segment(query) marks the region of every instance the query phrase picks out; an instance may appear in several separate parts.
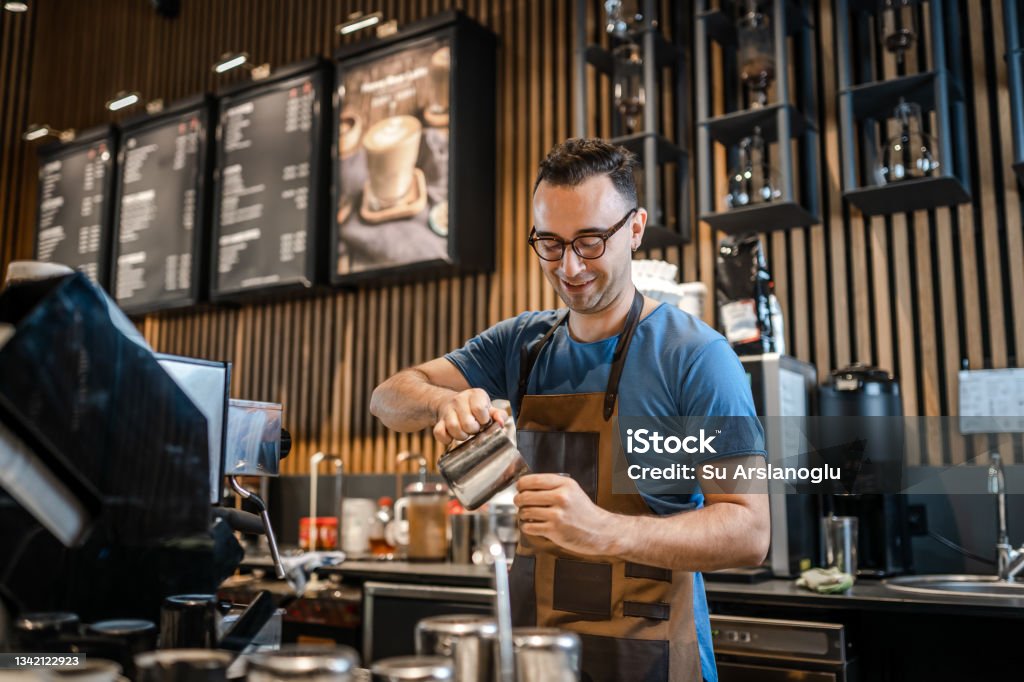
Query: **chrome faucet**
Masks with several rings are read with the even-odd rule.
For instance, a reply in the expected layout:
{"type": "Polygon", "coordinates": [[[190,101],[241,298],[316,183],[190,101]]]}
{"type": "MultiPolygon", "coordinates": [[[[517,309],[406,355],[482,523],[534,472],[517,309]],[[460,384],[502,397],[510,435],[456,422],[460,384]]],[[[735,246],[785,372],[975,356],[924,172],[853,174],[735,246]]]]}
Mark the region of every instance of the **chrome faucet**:
{"type": "MultiPolygon", "coordinates": [[[[418,464],[418,481],[422,484],[426,484],[427,468],[427,461],[425,457],[418,453],[410,451],[403,451],[397,455],[396,460],[399,465],[409,460],[415,460],[418,464]]],[[[404,474],[399,471],[396,475],[396,493],[395,500],[397,501],[402,495],[403,488],[402,483],[404,479],[404,474]]]]}
{"type": "Polygon", "coordinates": [[[310,482],[309,497],[310,501],[309,522],[309,551],[315,551],[318,537],[316,524],[317,518],[317,508],[319,464],[325,459],[333,464],[335,469],[335,495],[337,528],[336,535],[336,550],[342,550],[343,516],[343,475],[344,465],[340,456],[318,452],[311,456],[309,461],[310,471],[310,482]]]}
{"type": "Polygon", "coordinates": [[[1012,582],[1024,568],[1024,546],[1016,550],[1010,543],[1007,528],[1007,518],[1004,474],[1001,462],[1001,455],[997,452],[993,452],[989,455],[991,459],[988,471],[988,492],[997,496],[997,538],[996,542],[998,579],[1012,582]]]}

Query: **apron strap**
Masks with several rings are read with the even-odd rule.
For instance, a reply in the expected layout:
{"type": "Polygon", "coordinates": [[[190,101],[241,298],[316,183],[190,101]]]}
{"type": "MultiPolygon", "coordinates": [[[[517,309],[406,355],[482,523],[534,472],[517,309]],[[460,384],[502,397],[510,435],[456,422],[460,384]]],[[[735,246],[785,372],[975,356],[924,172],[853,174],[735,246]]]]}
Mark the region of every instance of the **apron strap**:
{"type": "Polygon", "coordinates": [[[614,412],[617,399],[619,383],[627,355],[628,348],[634,333],[639,322],[645,299],[639,290],[635,290],[635,295],[622,332],[615,349],[604,401],[604,418],[607,422],[614,412]]]}
{"type": "Polygon", "coordinates": [[[539,340],[531,345],[524,344],[521,348],[520,355],[520,368],[516,400],[515,413],[519,414],[523,398],[526,394],[529,377],[536,362],[541,352],[556,330],[568,317],[568,310],[565,311],[539,340]]]}
{"type": "MultiPolygon", "coordinates": [[[[607,422],[614,412],[618,394],[618,388],[629,345],[640,319],[645,299],[639,290],[635,290],[634,298],[615,349],[604,401],[604,418],[607,422]]],[[[567,310],[538,341],[531,345],[522,345],[520,353],[520,369],[516,400],[516,414],[520,412],[522,401],[526,393],[530,374],[541,352],[559,326],[569,318],[567,310]]]]}

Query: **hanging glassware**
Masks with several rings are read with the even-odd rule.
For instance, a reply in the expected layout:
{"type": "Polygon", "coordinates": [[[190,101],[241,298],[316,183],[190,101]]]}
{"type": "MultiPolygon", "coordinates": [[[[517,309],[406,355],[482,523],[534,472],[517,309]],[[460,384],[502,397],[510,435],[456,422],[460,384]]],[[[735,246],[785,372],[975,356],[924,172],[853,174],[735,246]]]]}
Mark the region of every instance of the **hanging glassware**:
{"type": "Polygon", "coordinates": [[[606,32],[620,39],[628,39],[629,33],[638,29],[643,24],[644,18],[637,0],[606,0],[604,6],[607,17],[606,26],[606,32]]]}
{"type": "Polygon", "coordinates": [[[935,156],[935,140],[923,130],[922,116],[920,106],[915,103],[910,103],[901,98],[893,113],[893,118],[899,123],[899,131],[884,142],[880,150],[876,167],[876,181],[880,185],[901,180],[928,177],[931,172],[939,167],[939,161],[935,156]]]}
{"type": "Polygon", "coordinates": [[[911,0],[880,0],[881,30],[882,41],[886,49],[895,55],[898,64],[902,64],[904,53],[912,47],[915,37],[914,32],[903,25],[903,8],[910,6],[911,0]]]}
{"type": "Polygon", "coordinates": [[[614,49],[613,82],[614,103],[619,114],[624,134],[633,134],[641,130],[644,107],[646,102],[643,74],[643,55],[640,46],[632,42],[628,42],[614,49]]]}
{"type": "Polygon", "coordinates": [[[775,76],[775,60],[773,34],[768,16],[759,11],[757,0],[747,0],[747,10],[739,20],[737,28],[738,33],[740,78],[750,92],[750,108],[759,108],[767,104],[767,92],[775,76]]]}
{"type": "Polygon", "coordinates": [[[726,202],[729,208],[737,208],[753,204],[771,202],[781,198],[781,178],[777,170],[769,164],[766,153],[766,146],[759,127],[755,127],[752,135],[740,140],[738,164],[729,174],[729,192],[726,197],[726,202]]]}

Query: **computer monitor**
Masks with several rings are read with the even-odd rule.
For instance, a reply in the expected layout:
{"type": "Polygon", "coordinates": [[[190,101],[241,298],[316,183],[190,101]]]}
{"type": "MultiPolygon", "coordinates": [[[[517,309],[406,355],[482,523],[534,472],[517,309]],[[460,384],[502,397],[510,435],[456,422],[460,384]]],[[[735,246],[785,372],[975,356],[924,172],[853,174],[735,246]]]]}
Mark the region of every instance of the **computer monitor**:
{"type": "Polygon", "coordinates": [[[226,427],[228,410],[231,364],[227,362],[221,362],[159,353],[155,355],[161,365],[182,389],[206,418],[208,425],[210,484],[210,504],[218,504],[223,494],[224,458],[227,431],[226,427]]]}

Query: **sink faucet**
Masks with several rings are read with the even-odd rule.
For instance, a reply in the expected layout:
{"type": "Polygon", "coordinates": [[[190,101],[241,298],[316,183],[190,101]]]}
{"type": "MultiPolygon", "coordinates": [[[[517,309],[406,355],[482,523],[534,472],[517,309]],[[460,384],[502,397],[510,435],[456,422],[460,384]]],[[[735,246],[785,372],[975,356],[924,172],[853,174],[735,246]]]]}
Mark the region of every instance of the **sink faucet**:
{"type": "Polygon", "coordinates": [[[317,518],[318,476],[320,463],[325,459],[335,466],[335,495],[337,527],[336,536],[336,550],[342,550],[343,516],[343,462],[340,456],[318,452],[310,457],[310,485],[309,496],[310,500],[309,543],[309,551],[316,550],[318,537],[316,524],[317,518]]]}
{"type": "MultiPolygon", "coordinates": [[[[396,456],[397,464],[401,464],[412,459],[418,463],[418,479],[420,483],[425,483],[427,474],[427,461],[425,457],[418,453],[410,451],[403,451],[396,456]]],[[[396,493],[395,500],[397,501],[402,495],[404,475],[399,471],[396,475],[396,493]]]]}
{"type": "Polygon", "coordinates": [[[498,663],[497,678],[498,682],[512,682],[515,678],[514,647],[512,627],[508,560],[503,545],[497,535],[488,531],[482,542],[482,547],[473,560],[493,567],[495,582],[495,611],[497,628],[498,654],[498,663]]]}
{"type": "Polygon", "coordinates": [[[996,543],[998,576],[1000,580],[1011,581],[1024,569],[1024,547],[1015,550],[1010,543],[1007,528],[1007,519],[1004,475],[1001,460],[1001,455],[997,452],[992,452],[990,456],[991,460],[988,472],[988,492],[997,496],[997,539],[996,543]]]}

